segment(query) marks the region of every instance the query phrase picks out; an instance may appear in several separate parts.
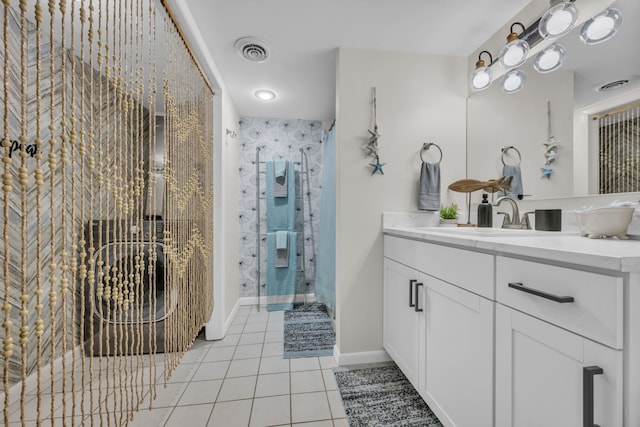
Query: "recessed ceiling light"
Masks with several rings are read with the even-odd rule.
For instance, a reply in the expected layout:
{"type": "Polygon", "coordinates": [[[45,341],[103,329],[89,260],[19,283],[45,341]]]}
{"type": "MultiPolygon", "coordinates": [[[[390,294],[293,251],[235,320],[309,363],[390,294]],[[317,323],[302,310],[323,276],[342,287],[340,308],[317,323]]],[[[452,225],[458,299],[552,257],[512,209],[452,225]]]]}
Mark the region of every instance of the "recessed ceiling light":
{"type": "Polygon", "coordinates": [[[274,99],[275,99],[276,95],[273,91],[267,90],[259,90],[255,92],[255,96],[259,99],[265,101],[270,101],[274,99]]]}

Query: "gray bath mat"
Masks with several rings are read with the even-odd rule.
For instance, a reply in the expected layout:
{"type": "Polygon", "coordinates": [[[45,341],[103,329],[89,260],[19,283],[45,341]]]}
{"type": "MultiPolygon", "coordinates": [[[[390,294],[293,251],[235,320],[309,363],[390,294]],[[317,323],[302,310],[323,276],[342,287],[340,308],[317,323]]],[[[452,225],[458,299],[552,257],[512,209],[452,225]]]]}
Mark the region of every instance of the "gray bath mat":
{"type": "Polygon", "coordinates": [[[393,362],[384,364],[366,365],[334,368],[334,373],[344,405],[350,427],[391,426],[442,427],[442,424],[399,369],[393,362]]]}
{"type": "Polygon", "coordinates": [[[293,310],[285,310],[284,321],[284,358],[291,358],[325,356],[332,355],[335,342],[335,334],[331,320],[324,304],[314,303],[296,306],[293,310]]]}

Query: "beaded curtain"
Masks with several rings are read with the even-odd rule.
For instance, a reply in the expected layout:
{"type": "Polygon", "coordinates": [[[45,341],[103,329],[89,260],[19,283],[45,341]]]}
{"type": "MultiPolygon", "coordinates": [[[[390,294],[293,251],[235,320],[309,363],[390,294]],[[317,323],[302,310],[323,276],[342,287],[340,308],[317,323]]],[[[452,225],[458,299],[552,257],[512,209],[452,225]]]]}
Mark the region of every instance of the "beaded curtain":
{"type": "Polygon", "coordinates": [[[165,384],[213,310],[213,92],[163,0],[4,0],[0,17],[0,146],[2,183],[0,205],[0,328],[2,377],[0,422],[5,424],[126,425],[140,408],[152,408],[157,385],[165,384]],[[146,206],[158,206],[158,199],[164,203],[161,214],[146,215],[146,206]]]}

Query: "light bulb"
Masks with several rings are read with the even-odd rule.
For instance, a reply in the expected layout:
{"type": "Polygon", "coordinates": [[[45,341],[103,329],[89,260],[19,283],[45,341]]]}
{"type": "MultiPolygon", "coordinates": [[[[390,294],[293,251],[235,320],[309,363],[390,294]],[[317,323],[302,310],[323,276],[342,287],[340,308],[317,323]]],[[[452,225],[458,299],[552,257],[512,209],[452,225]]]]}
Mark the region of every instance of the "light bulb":
{"type": "Polygon", "coordinates": [[[526,80],[526,76],[522,70],[516,69],[508,72],[503,78],[501,82],[502,89],[506,94],[514,93],[518,91],[523,87],[526,80]]]}
{"type": "Polygon", "coordinates": [[[538,28],[539,33],[543,38],[551,40],[559,38],[569,33],[574,27],[578,17],[578,11],[573,2],[564,1],[548,9],[541,18],[538,28]]]}
{"type": "Polygon", "coordinates": [[[566,51],[563,46],[556,43],[546,48],[537,54],[534,60],[533,66],[535,70],[541,73],[547,73],[555,70],[561,67],[566,56],[566,51]]]}
{"type": "Polygon", "coordinates": [[[478,60],[475,65],[475,69],[470,78],[469,83],[473,91],[478,91],[483,90],[489,87],[493,79],[493,75],[490,67],[493,62],[493,59],[489,51],[482,51],[479,55],[478,60]],[[481,56],[486,53],[489,57],[489,66],[485,66],[485,63],[481,56]]]}
{"type": "Polygon", "coordinates": [[[507,37],[507,43],[501,50],[499,57],[499,61],[503,67],[503,68],[507,70],[518,67],[526,61],[530,46],[525,40],[520,39],[518,35],[514,30],[514,26],[519,25],[522,29],[523,34],[525,31],[525,26],[521,23],[517,22],[511,25],[509,34],[507,37]]]}
{"type": "Polygon", "coordinates": [[[500,62],[505,69],[510,69],[515,68],[521,65],[526,61],[529,50],[529,44],[523,40],[518,39],[510,42],[504,46],[500,54],[500,62]]]}
{"type": "Polygon", "coordinates": [[[617,33],[622,23],[622,18],[621,14],[617,9],[609,8],[586,22],[581,29],[580,36],[581,40],[585,43],[591,45],[600,43],[610,39],[617,33]]]}
{"type": "Polygon", "coordinates": [[[471,85],[472,89],[477,91],[485,89],[490,85],[492,79],[492,75],[491,70],[486,67],[483,67],[474,71],[471,81],[471,85]]]}

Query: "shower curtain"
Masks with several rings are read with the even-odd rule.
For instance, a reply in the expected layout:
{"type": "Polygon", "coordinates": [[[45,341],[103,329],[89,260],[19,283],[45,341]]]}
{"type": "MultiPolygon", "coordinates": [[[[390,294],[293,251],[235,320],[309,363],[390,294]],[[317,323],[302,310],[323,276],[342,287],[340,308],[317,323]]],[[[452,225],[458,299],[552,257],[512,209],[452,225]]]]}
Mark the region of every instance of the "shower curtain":
{"type": "Polygon", "coordinates": [[[336,178],[335,174],[336,158],[336,146],[335,123],[325,135],[323,145],[323,166],[322,189],[320,206],[317,263],[316,268],[315,293],[317,301],[325,304],[334,318],[335,316],[335,266],[336,238],[335,234],[336,226],[336,178]]]}

